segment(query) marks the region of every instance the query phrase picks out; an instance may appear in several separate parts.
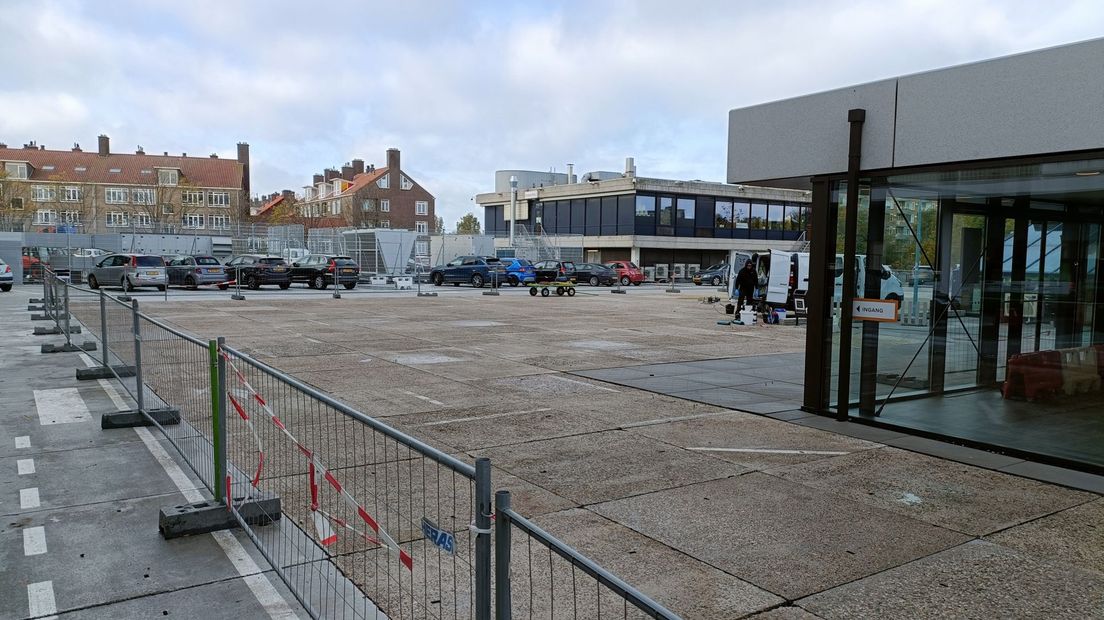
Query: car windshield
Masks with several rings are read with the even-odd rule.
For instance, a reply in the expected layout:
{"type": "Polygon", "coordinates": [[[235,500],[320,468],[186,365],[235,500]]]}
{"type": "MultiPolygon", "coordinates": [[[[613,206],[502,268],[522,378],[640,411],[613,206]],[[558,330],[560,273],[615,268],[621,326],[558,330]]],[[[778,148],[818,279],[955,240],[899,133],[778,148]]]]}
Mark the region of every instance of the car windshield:
{"type": "Polygon", "coordinates": [[[201,265],[220,265],[219,261],[213,257],[196,257],[195,260],[196,264],[201,265]]]}
{"type": "Polygon", "coordinates": [[[525,259],[515,259],[514,263],[515,262],[517,266],[531,266],[531,262],[529,260],[525,259]]]}
{"type": "Polygon", "coordinates": [[[278,257],[266,257],[258,259],[258,262],[266,264],[274,264],[276,265],[285,263],[283,259],[278,257]]]}
{"type": "Polygon", "coordinates": [[[137,256],[135,259],[135,265],[142,267],[163,267],[165,263],[163,258],[158,256],[137,256]]]}
{"type": "Polygon", "coordinates": [[[497,263],[501,263],[500,259],[499,259],[495,257],[486,257],[485,260],[487,264],[497,263]]]}

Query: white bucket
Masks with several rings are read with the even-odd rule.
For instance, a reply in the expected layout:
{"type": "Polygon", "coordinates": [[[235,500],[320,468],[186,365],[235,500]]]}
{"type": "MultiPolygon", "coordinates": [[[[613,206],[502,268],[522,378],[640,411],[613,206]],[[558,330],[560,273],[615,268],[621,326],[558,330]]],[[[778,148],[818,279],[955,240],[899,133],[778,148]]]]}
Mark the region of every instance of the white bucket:
{"type": "Polygon", "coordinates": [[[752,311],[740,311],[740,321],[746,325],[752,325],[755,321],[755,313],[752,311]]]}

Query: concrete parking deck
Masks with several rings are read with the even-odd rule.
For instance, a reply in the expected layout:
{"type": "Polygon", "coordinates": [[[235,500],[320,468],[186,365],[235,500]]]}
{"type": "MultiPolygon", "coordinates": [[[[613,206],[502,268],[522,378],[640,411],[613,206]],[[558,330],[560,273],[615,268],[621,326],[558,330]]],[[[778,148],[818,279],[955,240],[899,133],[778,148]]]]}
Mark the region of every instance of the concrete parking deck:
{"type": "MultiPolygon", "coordinates": [[[[229,531],[164,541],[157,531],[159,508],[194,501],[203,496],[195,479],[184,473],[172,458],[173,448],[149,429],[100,430],[100,415],[128,407],[117,390],[107,381],[77,382],[74,370],[91,360],[78,353],[41,354],[39,348],[42,343],[64,343],[63,336],[33,336],[27,299],[42,292],[38,287],[16,287],[13,292],[0,294],[0,338],[4,342],[0,370],[0,513],[0,618],[58,617],[97,618],[175,617],[180,618],[307,618],[246,537],[229,531]]],[[[77,334],[78,343],[91,338],[86,334],[77,334]]]]}
{"type": "Polygon", "coordinates": [[[514,507],[686,618],[1104,617],[1104,566],[1099,533],[1104,523],[1104,500],[1099,495],[981,468],[1002,465],[1010,472],[1018,460],[976,451],[958,453],[960,463],[912,451],[941,449],[896,432],[795,413],[791,398],[801,387],[785,355],[800,356],[804,343],[803,327],[720,327],[718,308],[644,286],[621,296],[583,288],[575,298],[531,298],[522,290],[505,290],[498,298],[446,286],[439,298],[364,293],[333,300],[323,293],[251,294],[245,302],[231,302],[225,294],[190,294],[177,302],[150,298],[144,310],[203,337],[226,336],[230,343],[433,445],[461,455],[491,457],[496,487],[514,490],[514,507]],[[656,384],[645,365],[683,363],[688,371],[656,384]],[[781,353],[775,364],[728,358],[781,353]]]}

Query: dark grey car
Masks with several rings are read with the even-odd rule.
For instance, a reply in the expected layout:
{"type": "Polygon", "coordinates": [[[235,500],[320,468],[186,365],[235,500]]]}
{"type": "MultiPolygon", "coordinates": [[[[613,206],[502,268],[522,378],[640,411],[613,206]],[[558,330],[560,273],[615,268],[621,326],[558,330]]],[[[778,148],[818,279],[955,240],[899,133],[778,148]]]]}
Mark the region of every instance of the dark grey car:
{"type": "Polygon", "coordinates": [[[168,285],[180,285],[192,288],[200,285],[211,284],[222,284],[218,287],[224,290],[228,285],[224,284],[228,278],[226,269],[218,259],[212,256],[201,255],[197,256],[173,255],[165,257],[168,285]]]}

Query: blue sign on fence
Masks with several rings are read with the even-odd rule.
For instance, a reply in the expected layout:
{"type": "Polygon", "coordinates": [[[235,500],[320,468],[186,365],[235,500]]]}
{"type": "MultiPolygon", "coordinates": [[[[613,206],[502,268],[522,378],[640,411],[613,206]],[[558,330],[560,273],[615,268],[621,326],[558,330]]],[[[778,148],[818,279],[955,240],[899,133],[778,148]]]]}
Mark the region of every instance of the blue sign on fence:
{"type": "Polygon", "coordinates": [[[422,531],[425,537],[434,544],[449,554],[453,554],[455,550],[455,539],[453,534],[440,528],[431,521],[423,517],[422,522],[422,531]]]}

